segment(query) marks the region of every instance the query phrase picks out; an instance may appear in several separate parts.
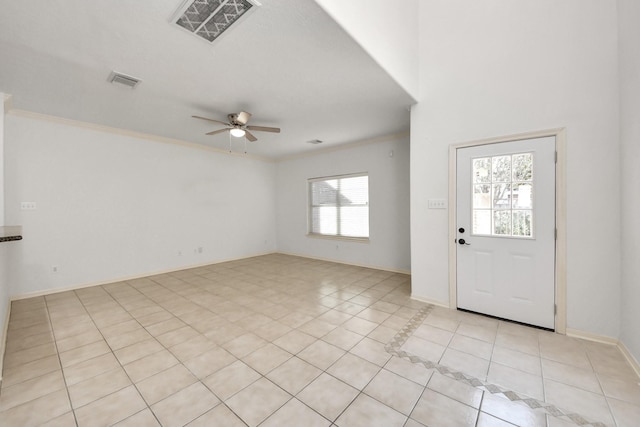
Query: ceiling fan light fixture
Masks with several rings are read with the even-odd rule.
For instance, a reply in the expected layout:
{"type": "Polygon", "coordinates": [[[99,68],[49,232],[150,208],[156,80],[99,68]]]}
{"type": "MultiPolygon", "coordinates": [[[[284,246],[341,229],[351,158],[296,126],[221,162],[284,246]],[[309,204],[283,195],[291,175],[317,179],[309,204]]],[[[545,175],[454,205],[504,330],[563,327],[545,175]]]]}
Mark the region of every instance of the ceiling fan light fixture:
{"type": "Polygon", "coordinates": [[[235,137],[244,137],[245,135],[245,130],[244,130],[240,128],[234,128],[230,130],[231,135],[235,137]]]}

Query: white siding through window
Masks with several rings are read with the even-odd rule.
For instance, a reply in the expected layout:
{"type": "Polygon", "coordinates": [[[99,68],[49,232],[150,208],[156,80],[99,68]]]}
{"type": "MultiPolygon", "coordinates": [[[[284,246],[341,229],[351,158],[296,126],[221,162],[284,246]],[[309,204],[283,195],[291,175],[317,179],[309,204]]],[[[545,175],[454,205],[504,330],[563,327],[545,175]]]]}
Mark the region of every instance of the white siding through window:
{"type": "Polygon", "coordinates": [[[369,207],[368,178],[367,174],[351,175],[309,179],[309,234],[318,235],[357,238],[369,238],[369,207]]]}

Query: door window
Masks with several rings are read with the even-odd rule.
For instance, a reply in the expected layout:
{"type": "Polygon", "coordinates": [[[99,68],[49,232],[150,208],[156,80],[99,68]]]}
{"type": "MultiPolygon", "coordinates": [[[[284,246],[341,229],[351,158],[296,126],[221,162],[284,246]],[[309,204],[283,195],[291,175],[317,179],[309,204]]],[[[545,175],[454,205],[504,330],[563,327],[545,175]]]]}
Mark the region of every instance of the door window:
{"type": "Polygon", "coordinates": [[[477,235],[503,237],[534,238],[534,201],[533,197],[534,191],[533,177],[534,163],[533,152],[488,157],[472,158],[472,234],[477,235]]]}

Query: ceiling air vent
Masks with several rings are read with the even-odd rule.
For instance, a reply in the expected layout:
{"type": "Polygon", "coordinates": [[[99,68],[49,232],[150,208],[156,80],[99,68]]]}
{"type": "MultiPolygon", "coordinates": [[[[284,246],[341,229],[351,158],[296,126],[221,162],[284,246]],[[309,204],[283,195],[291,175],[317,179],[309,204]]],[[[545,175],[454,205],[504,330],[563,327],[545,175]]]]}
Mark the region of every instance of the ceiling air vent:
{"type": "Polygon", "coordinates": [[[307,143],[317,145],[317,144],[321,144],[323,142],[322,140],[314,139],[315,140],[311,140],[307,141],[307,143]]]}
{"type": "Polygon", "coordinates": [[[173,20],[177,25],[190,32],[210,42],[214,41],[226,30],[254,6],[261,6],[256,0],[187,0],[178,11],[173,20]]]}
{"type": "Polygon", "coordinates": [[[113,83],[121,84],[127,86],[134,89],[139,82],[140,84],[140,80],[134,77],[113,71],[109,74],[108,82],[113,83]]]}

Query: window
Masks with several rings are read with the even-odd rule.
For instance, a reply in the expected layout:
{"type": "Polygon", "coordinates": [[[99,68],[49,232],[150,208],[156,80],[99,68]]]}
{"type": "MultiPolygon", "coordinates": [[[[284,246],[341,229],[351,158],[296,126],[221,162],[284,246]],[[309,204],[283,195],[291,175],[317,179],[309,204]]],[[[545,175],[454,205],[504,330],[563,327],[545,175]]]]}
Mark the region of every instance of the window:
{"type": "Polygon", "coordinates": [[[312,179],[308,181],[309,191],[309,235],[317,235],[367,239],[369,235],[368,174],[356,174],[358,175],[338,176],[312,179]]]}
{"type": "Polygon", "coordinates": [[[521,153],[511,155],[477,158],[473,159],[473,234],[509,237],[530,238],[534,237],[533,222],[534,209],[533,202],[533,153],[521,153]]]}

